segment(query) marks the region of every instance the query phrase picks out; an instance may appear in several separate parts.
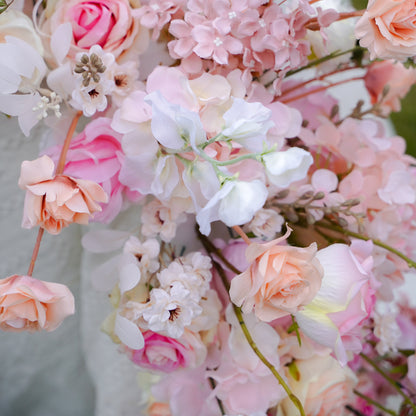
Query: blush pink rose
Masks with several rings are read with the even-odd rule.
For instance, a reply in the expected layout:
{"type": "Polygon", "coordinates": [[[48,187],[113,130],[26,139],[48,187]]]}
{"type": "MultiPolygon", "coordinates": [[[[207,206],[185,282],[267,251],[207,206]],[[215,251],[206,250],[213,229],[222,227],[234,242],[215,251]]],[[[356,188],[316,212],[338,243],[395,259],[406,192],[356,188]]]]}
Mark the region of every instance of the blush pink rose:
{"type": "Polygon", "coordinates": [[[173,372],[179,368],[194,367],[202,362],[205,357],[205,348],[201,342],[197,340],[196,336],[188,331],[178,340],[151,331],[147,331],[143,333],[145,345],[141,350],[134,350],[127,348],[126,350],[131,360],[140,367],[156,371],[167,373],[173,372]]]}
{"type": "Polygon", "coordinates": [[[412,85],[416,83],[416,70],[413,68],[405,68],[402,63],[390,60],[384,61],[377,61],[370,65],[364,78],[365,86],[370,95],[372,104],[380,102],[379,108],[383,116],[388,116],[391,111],[396,112],[401,111],[401,105],[400,100],[406,96],[412,85]],[[387,93],[385,89],[387,86],[387,93]]]}
{"type": "MultiPolygon", "coordinates": [[[[124,155],[121,145],[121,141],[122,135],[114,131],[111,127],[111,119],[101,117],[94,120],[86,126],[85,130],[76,137],[72,139],[67,155],[64,171],[66,175],[77,177],[96,182],[102,187],[109,197],[108,203],[101,203],[102,211],[94,215],[93,221],[107,223],[113,220],[123,207],[123,196],[125,195],[130,201],[137,201],[141,196],[139,193],[131,191],[119,182],[119,175],[124,155]]],[[[60,145],[45,151],[57,163],[61,149],[60,145]]]]}
{"type": "Polygon", "coordinates": [[[61,284],[46,282],[35,279],[29,276],[14,275],[0,280],[0,329],[13,332],[42,330],[51,331],[55,330],[67,316],[74,314],[74,298],[72,294],[66,286],[61,284]]]}
{"type": "Polygon", "coordinates": [[[360,41],[360,45],[369,49],[371,58],[404,60],[415,55],[416,55],[416,9],[414,0],[369,0],[366,11],[356,24],[355,31],[355,35],[360,41]]]}
{"type": "Polygon", "coordinates": [[[70,56],[74,57],[77,52],[87,51],[94,45],[100,45],[105,52],[110,52],[117,58],[128,51],[142,52],[147,45],[148,36],[147,29],[143,29],[139,23],[138,10],[131,7],[128,0],[58,0],[43,28],[46,33],[53,34],[60,25],[66,22],[70,22],[72,26],[73,42],[74,47],[70,52],[70,56]]]}
{"type": "Polygon", "coordinates": [[[55,166],[51,158],[45,155],[33,161],[23,161],[21,169],[21,174],[19,180],[19,186],[27,191],[24,204],[24,211],[22,223],[22,228],[31,228],[37,225],[42,227],[52,234],[59,234],[61,229],[72,223],[87,224],[92,214],[101,211],[100,202],[107,202],[108,198],[105,192],[97,183],[87,180],[77,179],[64,175],[54,175],[55,166]]]}
{"type": "Polygon", "coordinates": [[[251,243],[247,249],[246,257],[250,265],[246,271],[231,280],[230,296],[233,303],[242,307],[243,313],[248,313],[253,310],[258,319],[268,322],[286,315],[297,312],[302,306],[308,304],[314,297],[320,288],[323,272],[321,265],[315,256],[317,249],[315,242],[306,248],[302,248],[280,244],[289,236],[290,230],[285,236],[266,243],[251,243]]]}
{"type": "MultiPolygon", "coordinates": [[[[345,415],[345,407],[353,397],[353,389],[357,382],[355,375],[348,366],[342,367],[331,355],[323,356],[316,356],[316,355],[306,360],[296,360],[296,366],[299,373],[299,381],[290,376],[288,377],[291,390],[300,400],[303,404],[306,416],[341,416],[345,415]]],[[[298,413],[290,399],[286,398],[279,404],[281,412],[279,414],[283,416],[291,416],[298,413]]]]}

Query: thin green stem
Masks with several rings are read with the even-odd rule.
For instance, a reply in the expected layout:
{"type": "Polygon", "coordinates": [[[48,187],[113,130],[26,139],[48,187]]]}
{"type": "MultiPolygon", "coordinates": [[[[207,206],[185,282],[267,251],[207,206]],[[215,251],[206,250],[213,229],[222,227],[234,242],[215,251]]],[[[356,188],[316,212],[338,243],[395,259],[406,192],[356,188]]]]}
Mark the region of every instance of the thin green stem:
{"type": "Polygon", "coordinates": [[[316,222],[315,225],[320,227],[339,232],[345,235],[366,241],[371,240],[374,245],[381,247],[387,250],[401,258],[406,261],[409,267],[416,268],[416,262],[411,259],[401,252],[393,247],[385,243],[380,240],[371,238],[362,234],[351,231],[338,226],[321,222],[316,222]]]}
{"type": "Polygon", "coordinates": [[[393,416],[397,416],[397,413],[392,410],[388,409],[377,402],[371,398],[365,395],[354,389],[353,391],[354,393],[355,394],[364,400],[368,403],[389,414],[393,416]]]}
{"type": "MultiPolygon", "coordinates": [[[[253,351],[274,376],[276,378],[287,394],[289,398],[298,410],[301,416],[306,416],[302,404],[295,394],[294,395],[285,381],[275,368],[262,353],[253,339],[246,325],[241,308],[233,304],[234,312],[246,339],[253,351]]],[[[198,237],[210,255],[218,253],[218,249],[210,242],[208,238],[204,236],[197,230],[198,237]],[[215,251],[211,249],[215,247],[215,251]]],[[[221,265],[213,260],[213,264],[221,278],[222,282],[228,293],[230,286],[226,275],[221,265]]],[[[237,270],[233,265],[233,269],[237,270]]]]}
{"type": "Polygon", "coordinates": [[[371,358],[366,355],[360,352],[360,356],[378,372],[396,391],[403,397],[404,401],[410,405],[416,414],[416,406],[413,402],[411,398],[405,393],[397,382],[393,379],[383,370],[378,366],[376,362],[374,362],[371,358]]]}
{"type": "Polygon", "coordinates": [[[335,51],[332,53],[328,55],[310,62],[310,63],[300,68],[293,70],[287,72],[285,76],[287,77],[295,74],[302,71],[325,62],[329,60],[334,59],[340,56],[363,49],[359,46],[355,47],[345,51],[335,51]]]}
{"type": "MultiPolygon", "coordinates": [[[[222,402],[217,396],[216,398],[217,402],[221,412],[221,415],[226,415],[226,413],[222,402]]],[[[213,391],[215,389],[216,385],[215,380],[213,378],[209,377],[208,380],[213,391]]]]}
{"type": "Polygon", "coordinates": [[[200,147],[202,148],[200,149],[204,149],[209,145],[217,141],[220,141],[222,138],[223,137],[221,133],[218,134],[202,144],[200,147]]]}

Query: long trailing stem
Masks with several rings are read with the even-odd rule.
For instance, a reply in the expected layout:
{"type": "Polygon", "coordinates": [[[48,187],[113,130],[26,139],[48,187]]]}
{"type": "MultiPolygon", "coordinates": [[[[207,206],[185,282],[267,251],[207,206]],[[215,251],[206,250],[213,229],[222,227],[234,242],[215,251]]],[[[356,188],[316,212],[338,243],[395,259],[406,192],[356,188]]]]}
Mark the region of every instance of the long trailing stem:
{"type": "MultiPolygon", "coordinates": [[[[65,164],[66,155],[68,151],[70,143],[76,127],[78,121],[82,114],[79,110],[74,117],[69,128],[61,151],[55,175],[62,174],[65,164]]],[[[32,276],[34,268],[39,251],[41,242],[44,232],[44,228],[40,227],[38,233],[31,259],[27,274],[28,276],[32,276]]]]}
{"type": "Polygon", "coordinates": [[[82,115],[82,111],[78,111],[75,115],[71,123],[66,136],[60,155],[56,170],[56,175],[61,174],[63,174],[62,173],[64,169],[66,157],[70,144],[71,140],[76,128],[79,119],[82,115]]]}
{"type": "Polygon", "coordinates": [[[387,250],[401,258],[408,264],[408,266],[416,269],[416,262],[414,261],[398,250],[380,240],[369,237],[362,234],[351,231],[342,227],[331,224],[328,224],[320,221],[315,223],[315,227],[316,226],[334,231],[336,231],[345,235],[366,241],[371,240],[374,245],[381,247],[387,250]]]}
{"type": "Polygon", "coordinates": [[[415,404],[409,396],[405,393],[397,382],[393,379],[383,370],[369,357],[363,353],[360,353],[360,357],[361,357],[369,364],[398,392],[403,398],[406,403],[410,405],[415,413],[416,415],[416,406],[415,404]]]}
{"type": "Polygon", "coordinates": [[[356,395],[364,400],[368,403],[389,414],[393,416],[397,416],[397,413],[392,410],[388,409],[368,396],[365,395],[358,391],[354,389],[353,391],[355,395],[356,395]]]}
{"type": "MultiPolygon", "coordinates": [[[[233,309],[244,335],[252,350],[257,356],[276,378],[287,394],[289,398],[298,410],[301,416],[305,416],[303,406],[299,399],[292,392],[290,388],[283,378],[272,364],[267,359],[262,353],[253,339],[246,325],[241,308],[233,304],[233,309]]],[[[198,237],[210,255],[218,253],[218,249],[210,242],[208,238],[204,236],[197,230],[198,237]]],[[[221,265],[213,260],[213,264],[221,278],[222,282],[228,293],[229,293],[229,282],[221,265]]],[[[233,266],[233,269],[238,273],[242,273],[233,266]]]]}
{"type": "Polygon", "coordinates": [[[321,87],[317,87],[316,89],[308,91],[293,97],[287,97],[289,98],[278,100],[281,102],[285,104],[301,99],[307,96],[312,95],[319,92],[324,91],[327,89],[343,84],[354,81],[362,80],[364,78],[361,76],[358,77],[350,78],[326,85],[321,87]]]}

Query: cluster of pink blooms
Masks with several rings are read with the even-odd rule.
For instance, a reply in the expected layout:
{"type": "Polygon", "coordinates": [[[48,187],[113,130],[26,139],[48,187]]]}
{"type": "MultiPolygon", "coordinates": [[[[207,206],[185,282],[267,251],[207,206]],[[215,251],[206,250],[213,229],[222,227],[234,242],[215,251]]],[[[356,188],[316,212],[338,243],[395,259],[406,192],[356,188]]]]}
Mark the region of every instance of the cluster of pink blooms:
{"type": "MultiPolygon", "coordinates": [[[[394,404],[397,415],[416,413],[416,314],[411,297],[396,297],[416,256],[416,159],[405,153],[405,139],[387,134],[380,118],[400,109],[400,101],[416,81],[416,47],[415,2],[408,0],[370,0],[366,11],[343,10],[336,2],[319,1],[213,0],[57,0],[46,3],[37,0],[31,15],[11,6],[0,15],[0,112],[16,117],[25,136],[43,118],[50,128],[37,160],[23,162],[19,185],[26,193],[22,227],[40,227],[37,249],[44,230],[54,235],[73,223],[102,222],[104,228],[85,234],[83,248],[98,253],[108,253],[109,258],[92,273],[95,287],[108,292],[114,311],[104,320],[103,329],[141,372],[149,372],[149,382],[137,387],[143,396],[143,413],[152,416],[323,416],[355,414],[372,416],[394,404]],[[365,98],[343,115],[343,100],[331,93],[333,86],[359,80],[365,98]],[[115,230],[110,223],[128,209],[136,211],[135,233],[115,230]],[[333,50],[331,41],[341,43],[351,38],[362,45],[333,50]],[[79,117],[84,117],[84,127],[76,130],[79,117]],[[184,233],[196,234],[183,245],[184,233]],[[337,24],[352,21],[349,31],[337,24]]],[[[0,330],[54,330],[74,309],[74,299],[65,286],[32,278],[36,249],[28,273],[0,279],[0,330]]]]}

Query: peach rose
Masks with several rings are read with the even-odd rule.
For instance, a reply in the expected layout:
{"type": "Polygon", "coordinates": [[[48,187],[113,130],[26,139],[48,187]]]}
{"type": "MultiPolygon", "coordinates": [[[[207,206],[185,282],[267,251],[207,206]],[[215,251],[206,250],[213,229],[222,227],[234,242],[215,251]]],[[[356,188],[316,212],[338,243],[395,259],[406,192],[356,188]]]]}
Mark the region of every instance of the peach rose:
{"type": "Polygon", "coordinates": [[[170,408],[168,404],[167,403],[155,402],[149,407],[148,411],[148,415],[151,416],[171,416],[170,408]]]}
{"type": "Polygon", "coordinates": [[[52,234],[58,234],[62,228],[72,223],[87,224],[90,217],[94,212],[101,211],[101,206],[96,202],[107,202],[108,198],[103,189],[96,183],[92,181],[77,179],[64,175],[54,175],[54,164],[51,158],[45,155],[33,161],[26,161],[22,163],[19,185],[22,189],[26,189],[22,227],[29,228],[39,225],[52,234]]]}
{"type": "Polygon", "coordinates": [[[22,331],[35,331],[43,329],[47,331],[53,331],[59,326],[65,317],[74,314],[74,298],[72,294],[65,285],[41,281],[28,276],[14,275],[0,280],[0,329],[7,331],[19,332],[22,331]]]}
{"type": "Polygon", "coordinates": [[[59,0],[54,2],[47,12],[48,17],[43,25],[42,30],[46,33],[52,35],[60,25],[66,22],[70,22],[72,26],[73,42],[74,49],[68,54],[73,58],[77,52],[87,51],[94,45],[100,45],[105,52],[110,52],[117,58],[126,52],[131,50],[137,53],[143,52],[148,42],[148,30],[139,25],[138,10],[132,8],[127,0],[59,0]]]}
{"type": "Polygon", "coordinates": [[[390,60],[384,61],[377,61],[370,65],[364,78],[365,86],[370,95],[372,104],[374,104],[381,101],[380,108],[382,116],[388,116],[391,111],[396,112],[401,110],[401,104],[400,100],[406,96],[412,85],[416,83],[416,70],[413,68],[407,68],[401,63],[390,60]],[[386,95],[383,98],[384,87],[388,88],[386,95]]]}
{"type": "Polygon", "coordinates": [[[246,257],[250,265],[246,271],[232,279],[231,283],[230,294],[233,303],[242,307],[243,313],[248,313],[253,310],[258,319],[268,322],[281,317],[298,311],[300,307],[309,303],[320,289],[323,273],[322,267],[315,256],[317,249],[315,242],[306,248],[302,248],[279,244],[287,238],[291,230],[289,229],[285,236],[264,244],[256,243],[250,244],[246,251],[246,257]]]}
{"type": "MultiPolygon", "coordinates": [[[[296,366],[299,373],[299,379],[295,380],[291,375],[288,376],[289,384],[292,391],[300,400],[303,404],[306,416],[343,416],[345,413],[345,407],[353,397],[353,389],[357,382],[357,378],[348,366],[342,367],[331,355],[321,356],[316,355],[306,360],[295,360],[296,366]]],[[[290,399],[286,398],[279,404],[279,410],[277,414],[280,416],[291,416],[297,413],[296,409],[290,399]]]]}
{"type": "Polygon", "coordinates": [[[416,9],[414,0],[369,0],[366,11],[356,24],[355,31],[355,35],[360,41],[360,45],[369,49],[371,58],[406,60],[409,57],[416,55],[416,9]]]}

